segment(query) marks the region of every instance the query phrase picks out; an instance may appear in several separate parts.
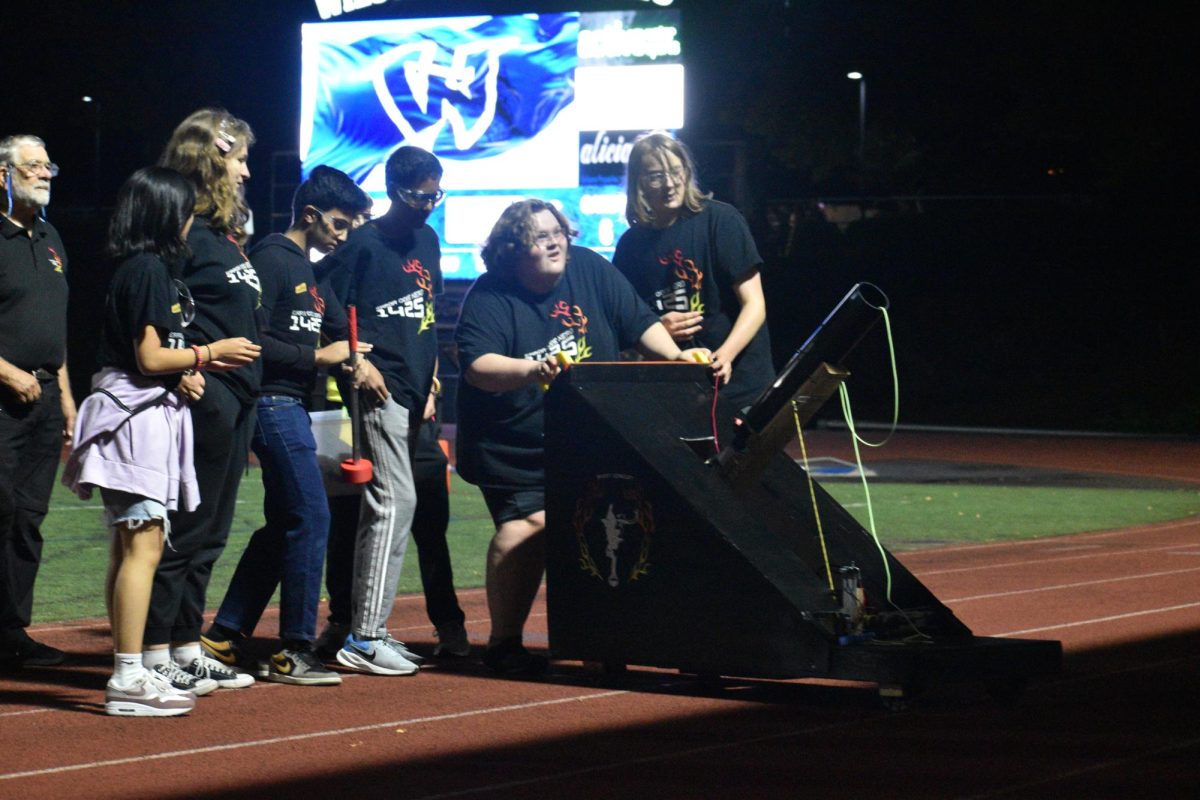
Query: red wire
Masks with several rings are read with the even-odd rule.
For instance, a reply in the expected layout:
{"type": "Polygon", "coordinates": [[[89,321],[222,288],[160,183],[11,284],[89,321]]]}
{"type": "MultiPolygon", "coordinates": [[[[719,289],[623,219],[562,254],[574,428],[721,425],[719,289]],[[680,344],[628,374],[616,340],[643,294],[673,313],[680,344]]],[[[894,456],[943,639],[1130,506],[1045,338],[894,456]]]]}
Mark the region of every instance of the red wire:
{"type": "Polygon", "coordinates": [[[716,410],[720,379],[719,374],[714,377],[714,394],[711,412],[711,417],[714,445],[714,451],[720,452],[717,424],[716,410]]]}

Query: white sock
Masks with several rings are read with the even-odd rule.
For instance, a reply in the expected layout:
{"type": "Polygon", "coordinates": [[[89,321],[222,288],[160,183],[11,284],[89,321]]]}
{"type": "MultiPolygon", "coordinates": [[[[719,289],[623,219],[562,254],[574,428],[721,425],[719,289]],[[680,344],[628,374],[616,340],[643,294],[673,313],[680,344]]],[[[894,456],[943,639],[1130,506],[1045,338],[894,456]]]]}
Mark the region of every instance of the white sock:
{"type": "Polygon", "coordinates": [[[201,647],[199,642],[195,642],[180,646],[172,649],[171,655],[175,662],[181,666],[189,666],[195,660],[200,658],[201,654],[201,647]]]}
{"type": "Polygon", "coordinates": [[[127,687],[131,686],[138,677],[145,670],[141,653],[128,654],[124,653],[115,653],[114,660],[113,682],[118,686],[127,687]]]}
{"type": "Polygon", "coordinates": [[[148,649],[142,652],[142,663],[148,669],[153,669],[156,665],[169,663],[170,657],[170,651],[166,648],[148,649]]]}

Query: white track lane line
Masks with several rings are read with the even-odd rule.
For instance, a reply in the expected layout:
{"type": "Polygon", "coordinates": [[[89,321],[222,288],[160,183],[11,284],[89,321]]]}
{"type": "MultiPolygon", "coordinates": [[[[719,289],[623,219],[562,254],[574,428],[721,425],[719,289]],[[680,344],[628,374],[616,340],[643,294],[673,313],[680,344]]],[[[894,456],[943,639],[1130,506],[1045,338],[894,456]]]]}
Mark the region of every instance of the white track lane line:
{"type": "Polygon", "coordinates": [[[940,600],[945,604],[960,603],[981,600],[1038,593],[1042,592],[1081,588],[1126,581],[1131,581],[1196,572],[1200,571],[1200,567],[1129,575],[1112,578],[1053,585],[1041,587],[1021,589],[940,600]]]}
{"type": "Polygon", "coordinates": [[[412,800],[443,800],[523,787],[581,776],[593,773],[664,761],[678,758],[711,753],[738,747],[822,733],[837,729],[862,725],[862,719],[819,725],[762,736],[724,742],[635,758],[520,780],[479,786],[456,791],[423,796],[412,800]]]}
{"type": "Polygon", "coordinates": [[[79,763],[35,770],[0,774],[1,781],[57,774],[143,762],[178,758],[259,747],[401,727],[505,713],[608,698],[628,694],[628,691],[609,691],[562,698],[487,708],[350,727],[206,747],[162,752],[122,758],[79,763]]]}
{"type": "MultiPolygon", "coordinates": [[[[999,788],[989,792],[967,796],[962,800],[982,800],[1013,795],[1028,796],[1029,790],[1106,770],[1137,764],[1151,758],[1200,747],[1200,738],[1191,739],[1119,758],[1096,762],[1087,766],[1042,777],[1031,781],[999,788]]],[[[1033,796],[1044,796],[1039,792],[1033,796]]]]}
{"type": "Polygon", "coordinates": [[[989,635],[1002,638],[1022,636],[1030,634],[1103,623],[1144,616],[1169,613],[1187,609],[1200,608],[1200,602],[1194,602],[1137,611],[1052,625],[994,634],[989,635]]]}
{"type": "Polygon", "coordinates": [[[984,564],[935,570],[929,570],[908,567],[919,579],[930,576],[945,575],[994,569],[1004,569],[1014,567],[1026,567],[1032,565],[1054,564],[1085,559],[1106,558],[1169,551],[1182,547],[1179,543],[1155,547],[1115,550],[1059,557],[1045,557],[989,564],[984,564]]]}
{"type": "Polygon", "coordinates": [[[1057,540],[1085,541],[1123,536],[1141,536],[1181,528],[1200,527],[1200,518],[1195,516],[1179,520],[1093,532],[1085,532],[1060,536],[1045,536],[1031,539],[991,542],[969,545],[957,545],[916,550],[903,551],[901,555],[911,555],[916,556],[925,554],[954,553],[974,550],[1007,548],[1016,549],[1052,544],[1057,540]]]}

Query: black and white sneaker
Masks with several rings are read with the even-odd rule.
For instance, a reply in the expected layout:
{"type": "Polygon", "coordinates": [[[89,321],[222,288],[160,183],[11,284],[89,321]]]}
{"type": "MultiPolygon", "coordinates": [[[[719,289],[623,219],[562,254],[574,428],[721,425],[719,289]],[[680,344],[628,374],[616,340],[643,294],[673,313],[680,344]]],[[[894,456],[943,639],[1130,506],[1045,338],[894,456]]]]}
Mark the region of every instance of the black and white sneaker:
{"type": "Polygon", "coordinates": [[[255,681],[253,676],[228,667],[203,653],[200,657],[193,660],[189,665],[180,667],[184,672],[198,679],[209,679],[213,681],[221,688],[234,689],[250,687],[255,681]]]}
{"type": "Polygon", "coordinates": [[[152,671],[164,678],[178,691],[187,691],[198,697],[209,694],[218,688],[218,683],[206,677],[200,678],[186,671],[173,661],[169,661],[152,666],[152,671]]]}

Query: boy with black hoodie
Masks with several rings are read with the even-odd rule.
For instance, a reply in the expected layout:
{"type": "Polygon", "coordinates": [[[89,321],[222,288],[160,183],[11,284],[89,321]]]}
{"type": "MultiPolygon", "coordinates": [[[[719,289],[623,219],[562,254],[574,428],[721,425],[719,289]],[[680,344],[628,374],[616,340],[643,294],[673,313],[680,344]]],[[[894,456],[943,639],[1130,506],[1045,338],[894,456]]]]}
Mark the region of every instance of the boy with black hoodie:
{"type": "MultiPolygon", "coordinates": [[[[251,250],[250,259],[262,283],[262,304],[259,314],[263,370],[252,448],[262,467],[265,524],[250,539],[212,626],[200,642],[208,654],[228,666],[245,671],[253,669],[271,681],[300,685],[339,685],[340,676],[324,667],[312,652],[329,524],[329,511],[306,405],[318,368],[339,365],[350,358],[349,342],[342,340],[320,347],[321,329],[329,328],[324,297],[317,287],[309,253],[314,250],[326,255],[345,242],[355,216],[370,208],[370,200],[348,175],[327,166],[318,166],[294,194],[292,224],[285,233],[268,235],[251,250]],[[239,646],[238,640],[251,635],[277,585],[281,586],[280,649],[272,655],[264,672],[239,646]]],[[[360,342],[358,352],[369,352],[371,346],[360,342]]]]}

